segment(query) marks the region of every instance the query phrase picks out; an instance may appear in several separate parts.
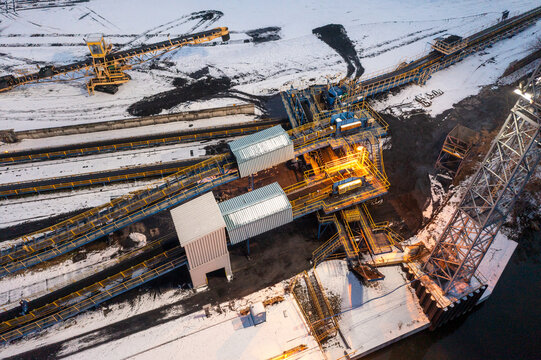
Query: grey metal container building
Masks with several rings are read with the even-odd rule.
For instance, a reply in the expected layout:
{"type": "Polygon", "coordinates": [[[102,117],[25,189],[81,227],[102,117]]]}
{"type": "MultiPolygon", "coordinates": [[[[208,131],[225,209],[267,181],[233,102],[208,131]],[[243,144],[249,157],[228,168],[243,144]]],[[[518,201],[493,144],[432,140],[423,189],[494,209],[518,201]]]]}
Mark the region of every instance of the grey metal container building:
{"type": "Polygon", "coordinates": [[[262,170],[267,169],[294,158],[294,149],[293,144],[287,132],[279,125],[278,125],[230,142],[229,146],[237,161],[241,177],[252,175],[262,170]]]}
{"type": "Polygon", "coordinates": [[[293,221],[292,207],[286,195],[278,183],[273,183],[268,185],[218,204],[226,225],[231,244],[236,244],[249,238],[286,224],[293,221]]]}
{"type": "Polygon", "coordinates": [[[210,192],[201,196],[171,210],[172,217],[178,237],[181,246],[185,248],[188,260],[190,270],[190,274],[194,288],[200,287],[207,284],[206,274],[210,272],[224,268],[228,279],[232,274],[225,230],[226,225],[212,192],[210,192]]]}

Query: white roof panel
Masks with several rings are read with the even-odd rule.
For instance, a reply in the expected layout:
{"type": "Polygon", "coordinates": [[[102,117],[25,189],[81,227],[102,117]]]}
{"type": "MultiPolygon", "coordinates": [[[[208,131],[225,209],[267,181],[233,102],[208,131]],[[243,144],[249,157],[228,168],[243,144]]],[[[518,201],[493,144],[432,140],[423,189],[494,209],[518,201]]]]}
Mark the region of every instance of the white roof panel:
{"type": "Polygon", "coordinates": [[[183,246],[206,235],[226,226],[224,219],[211,191],[171,210],[171,214],[181,246],[183,246]]]}

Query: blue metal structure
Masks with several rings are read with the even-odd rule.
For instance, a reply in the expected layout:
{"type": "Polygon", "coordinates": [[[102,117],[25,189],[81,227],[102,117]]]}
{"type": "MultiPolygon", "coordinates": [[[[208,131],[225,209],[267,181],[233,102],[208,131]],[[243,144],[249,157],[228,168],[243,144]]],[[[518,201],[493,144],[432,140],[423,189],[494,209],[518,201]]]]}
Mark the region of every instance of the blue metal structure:
{"type": "Polygon", "coordinates": [[[353,80],[345,79],[335,84],[328,86],[319,85],[301,91],[289,90],[282,94],[282,99],[292,125],[306,122],[306,114],[302,113],[294,103],[298,99],[303,99],[310,102],[309,108],[313,111],[328,113],[333,111],[337,104],[341,106],[355,104],[377,94],[389,91],[391,89],[410,83],[424,84],[434,72],[450,66],[471,54],[483,49],[500,40],[509,37],[535,22],[537,18],[541,16],[541,6],[517,16],[502,21],[469,37],[460,40],[460,46],[450,52],[444,51],[437,47],[429,53],[411,62],[399,65],[395,70],[375,77],[363,80],[353,80]]]}

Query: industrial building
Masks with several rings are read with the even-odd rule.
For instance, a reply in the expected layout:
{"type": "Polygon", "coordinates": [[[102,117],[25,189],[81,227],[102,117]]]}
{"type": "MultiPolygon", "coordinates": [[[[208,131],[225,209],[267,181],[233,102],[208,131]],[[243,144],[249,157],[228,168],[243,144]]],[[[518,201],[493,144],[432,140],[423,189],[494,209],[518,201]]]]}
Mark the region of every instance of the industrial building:
{"type": "MultiPolygon", "coordinates": [[[[423,329],[435,329],[468,312],[488,297],[503,270],[490,263],[488,280],[478,271],[515,201],[541,161],[541,102],[540,93],[541,65],[537,66],[527,84],[517,90],[520,97],[470,183],[442,235],[432,243],[403,238],[390,222],[373,217],[370,209],[379,205],[391,186],[385,168],[382,149],[390,126],[369,104],[371,97],[410,83],[425,84],[432,74],[526,28],[541,17],[541,7],[501,21],[468,37],[452,36],[436,38],[429,53],[368,79],[351,79],[300,89],[289,89],[279,94],[288,119],[268,119],[256,125],[236,124],[234,129],[200,131],[171,138],[156,138],[98,146],[35,151],[0,156],[0,165],[41,161],[147,147],[177,144],[187,141],[237,137],[211,154],[189,164],[158,165],[154,168],[131,169],[111,177],[94,173],[76,181],[102,184],[151,177],[157,179],[153,183],[57,223],[18,237],[0,253],[0,279],[40,266],[47,268],[49,261],[96,243],[106,247],[123,231],[145,223],[173,224],[174,234],[153,238],[141,248],[128,248],[114,264],[60,290],[47,292],[47,302],[34,293],[30,308],[26,299],[21,299],[21,309],[13,305],[0,325],[0,342],[7,344],[63,321],[163,275],[183,271],[190,274],[191,286],[198,291],[207,289],[211,272],[223,271],[230,282],[238,269],[230,256],[245,245],[250,255],[250,239],[310,216],[318,227],[309,267],[278,285],[282,292],[275,297],[254,300],[239,311],[231,301],[228,308],[239,313],[231,341],[242,341],[241,330],[254,326],[250,335],[268,337],[267,331],[279,332],[278,321],[295,329],[294,343],[288,350],[280,338],[281,353],[270,359],[284,359],[297,353],[302,358],[306,350],[332,356],[359,357],[423,329]],[[372,320],[387,313],[396,317],[378,326],[372,320]],[[344,335],[343,327],[356,321],[357,328],[344,335]],[[342,298],[330,297],[332,287],[339,288],[342,298]],[[359,338],[374,329],[376,334],[365,341],[359,338]],[[281,302],[280,313],[266,310],[281,302]],[[392,304],[381,299],[391,294],[392,304]]],[[[0,78],[0,92],[48,79],[61,80],[80,71],[89,72],[88,92],[101,91],[113,93],[131,78],[124,72],[139,63],[181,47],[218,39],[229,40],[229,28],[223,27],[117,52],[101,37],[86,40],[92,58],[72,64],[48,68],[23,76],[8,75],[0,78]]],[[[455,176],[474,145],[477,133],[459,124],[446,137],[436,166],[455,176]]],[[[0,192],[5,198],[41,192],[40,185],[20,184],[0,192]]],[[[77,182],[46,181],[47,191],[78,187],[77,182]]],[[[227,321],[208,325],[201,315],[199,332],[211,334],[211,328],[227,321]]],[[[212,317],[210,304],[205,307],[205,318],[212,317]]],[[[505,265],[511,254],[500,261],[505,265]]]]}
{"type": "Polygon", "coordinates": [[[175,227],[180,245],[185,249],[188,261],[190,274],[194,288],[196,288],[207,285],[206,274],[223,268],[228,278],[232,278],[232,273],[225,231],[226,225],[215,200],[212,191],[201,196],[171,210],[171,214],[175,227]]]}
{"type": "Polygon", "coordinates": [[[225,222],[231,244],[236,244],[255,236],[293,221],[292,207],[285,193],[277,182],[265,186],[218,204],[221,213],[225,222]]]}
{"type": "Polygon", "coordinates": [[[280,125],[246,136],[238,140],[231,141],[229,144],[231,151],[235,157],[239,168],[240,176],[244,177],[252,175],[258,172],[293,159],[294,155],[293,143],[287,133],[280,125]]]}

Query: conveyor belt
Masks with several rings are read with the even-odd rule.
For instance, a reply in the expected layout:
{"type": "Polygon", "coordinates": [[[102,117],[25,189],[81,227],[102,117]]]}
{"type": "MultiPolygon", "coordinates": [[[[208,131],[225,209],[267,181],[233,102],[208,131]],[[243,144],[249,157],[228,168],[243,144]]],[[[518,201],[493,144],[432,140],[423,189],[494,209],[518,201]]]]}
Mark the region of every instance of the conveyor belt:
{"type": "Polygon", "coordinates": [[[184,131],[165,135],[159,134],[141,137],[135,137],[80,144],[69,145],[44,149],[37,149],[33,150],[4,153],[0,153],[0,165],[49,160],[120,151],[176,144],[189,142],[240,136],[254,133],[279,124],[283,123],[283,120],[267,120],[247,123],[231,124],[232,125],[203,128],[192,131],[184,131]]]}
{"type": "Polygon", "coordinates": [[[235,165],[231,154],[215,156],[161,180],[159,185],[131,193],[128,196],[116,199],[105,205],[95,208],[55,225],[23,237],[24,242],[2,251],[0,258],[0,264],[14,260],[20,257],[34,253],[69,240],[86,232],[92,231],[121,217],[137,211],[144,207],[171,196],[189,186],[194,186],[206,179],[225,174],[235,165]]]}
{"type": "Polygon", "coordinates": [[[55,324],[65,320],[123,293],[182,266],[187,265],[187,258],[183,254],[183,248],[179,246],[107,278],[94,284],[32,311],[25,315],[0,323],[0,342],[6,343],[55,324]]]}
{"type": "MultiPolygon", "coordinates": [[[[166,178],[159,186],[134,193],[125,198],[114,201],[105,206],[93,209],[61,223],[34,233],[24,237],[22,242],[2,252],[0,259],[0,277],[37,264],[73,250],[112,232],[146,217],[169,208],[205,192],[216,186],[224,184],[239,177],[234,158],[231,154],[215,156],[183,171],[166,178]]],[[[312,134],[314,129],[308,126],[303,132],[295,131],[295,139],[312,140],[307,135],[312,134]]],[[[301,210],[310,212],[322,207],[334,206],[336,201],[313,203],[314,208],[301,210]]],[[[386,190],[387,185],[377,179],[374,196],[386,190]]],[[[302,146],[302,142],[297,145],[302,146]]]]}
{"type": "Polygon", "coordinates": [[[32,194],[40,194],[44,192],[48,192],[97,185],[105,185],[115,182],[128,181],[146,178],[151,178],[169,175],[178,172],[203,160],[202,157],[194,160],[186,160],[139,166],[128,167],[124,168],[66,176],[42,179],[30,181],[2,184],[0,186],[0,197],[6,198],[32,194]]]}
{"type": "Polygon", "coordinates": [[[447,56],[435,50],[424,56],[388,73],[369,79],[365,80],[353,85],[354,89],[349,90],[349,96],[342,101],[347,104],[356,102],[379,93],[387,91],[395,87],[400,86],[413,81],[420,83],[424,83],[433,72],[449,66],[459,61],[468,55],[481,49],[489,45],[493,42],[509,36],[521,30],[541,16],[541,6],[520,15],[508,19],[481,31],[467,38],[468,45],[463,49],[455,54],[447,56]]]}
{"type": "MultiPolygon", "coordinates": [[[[412,82],[424,84],[433,73],[449,66],[501,39],[508,37],[524,29],[541,16],[541,6],[525,13],[508,19],[490,27],[482,30],[466,39],[467,45],[458,52],[447,55],[435,50],[409,63],[400,65],[392,71],[364,80],[351,80],[346,79],[331,86],[341,88],[344,93],[340,98],[340,106],[348,106],[363,101],[369,97],[412,82]]],[[[307,117],[301,102],[307,99],[310,103],[318,101],[314,98],[314,93],[327,91],[328,87],[319,85],[302,91],[293,90],[282,93],[282,100],[291,123],[294,127],[306,122],[307,117]]],[[[310,109],[318,109],[316,117],[321,113],[327,113],[332,110],[321,109],[315,105],[310,109]]]]}
{"type": "Polygon", "coordinates": [[[218,176],[204,179],[203,181],[181,191],[175,195],[167,197],[163,200],[153,205],[143,208],[138,211],[122,217],[118,217],[114,220],[101,227],[92,229],[78,237],[74,238],[69,238],[63,242],[51,244],[51,240],[44,241],[33,245],[33,251],[28,252],[23,248],[4,257],[11,260],[12,261],[6,263],[0,267],[0,278],[22,269],[30,267],[74,250],[95,240],[135,222],[140,221],[149,216],[170,208],[204,193],[209,191],[215,187],[222,185],[239,178],[238,170],[235,169],[218,176]],[[19,256],[16,261],[11,259],[15,255],[19,256]]]}
{"type": "Polygon", "coordinates": [[[35,82],[46,81],[50,81],[63,75],[71,75],[75,78],[77,72],[82,76],[90,76],[94,75],[94,63],[103,67],[103,64],[111,63],[115,61],[123,63],[131,62],[138,63],[145,61],[144,56],[150,54],[153,58],[157,52],[166,52],[185,45],[195,44],[212,39],[220,37],[227,31],[227,28],[216,28],[207,31],[186,35],[169,40],[122,51],[108,53],[104,59],[92,58],[66,65],[47,67],[38,72],[21,76],[10,76],[0,77],[0,92],[9,90],[17,86],[35,82]]]}

